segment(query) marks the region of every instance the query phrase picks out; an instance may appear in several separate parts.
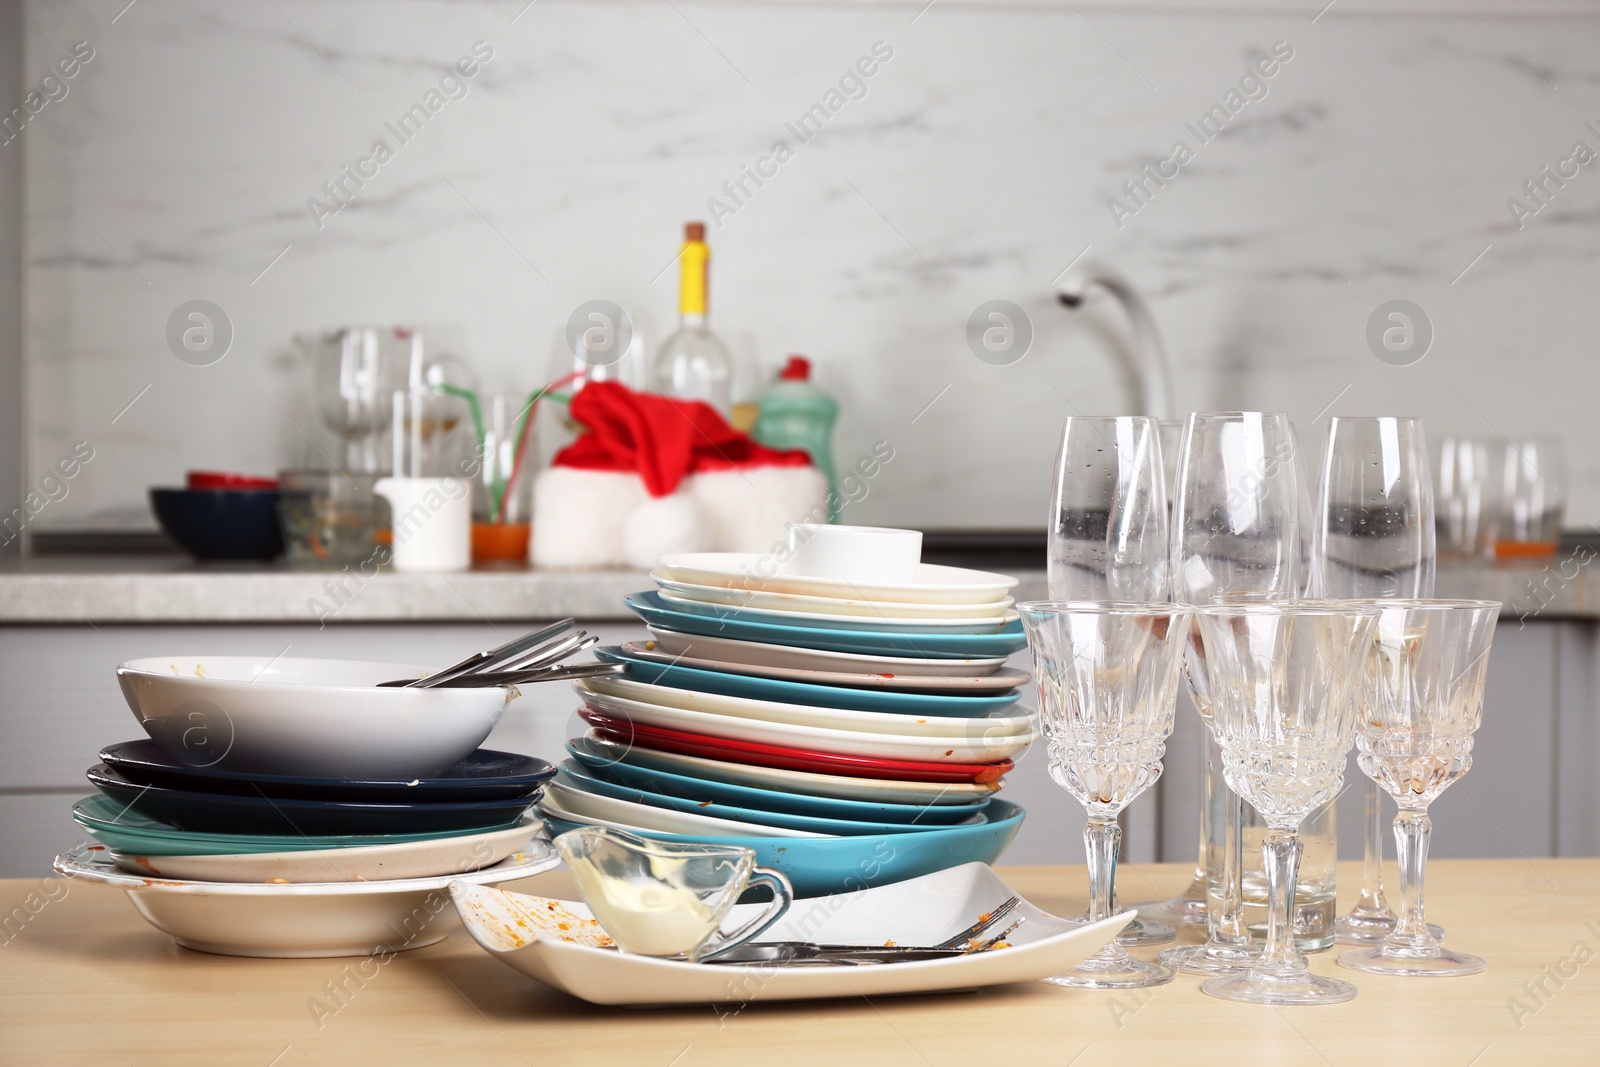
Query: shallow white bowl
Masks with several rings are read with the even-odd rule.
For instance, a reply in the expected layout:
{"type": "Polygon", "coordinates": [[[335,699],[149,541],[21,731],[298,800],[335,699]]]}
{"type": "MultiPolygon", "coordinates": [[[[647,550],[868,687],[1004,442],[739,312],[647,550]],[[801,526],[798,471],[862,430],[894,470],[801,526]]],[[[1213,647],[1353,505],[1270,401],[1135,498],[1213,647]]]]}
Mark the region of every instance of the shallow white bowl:
{"type": "Polygon", "coordinates": [[[475,751],[495,726],[508,703],[519,694],[515,687],[414,689],[377,687],[378,682],[424,674],[424,668],[395,663],[240,656],[177,656],[129,660],[116,669],[125,698],[148,735],[172,757],[191,766],[290,776],[402,780],[435,776],[475,751]]]}
{"type": "Polygon", "coordinates": [[[65,876],[125,890],[140,916],[182,946],[209,953],[252,957],[293,958],[390,954],[439,942],[459,924],[445,887],[456,881],[474,885],[493,885],[529,877],[559,865],[559,856],[546,840],[537,839],[512,858],[487,869],[428,878],[362,882],[280,884],[185,881],[127,874],[115,867],[103,846],[79,847],[56,859],[53,869],[65,876]]]}

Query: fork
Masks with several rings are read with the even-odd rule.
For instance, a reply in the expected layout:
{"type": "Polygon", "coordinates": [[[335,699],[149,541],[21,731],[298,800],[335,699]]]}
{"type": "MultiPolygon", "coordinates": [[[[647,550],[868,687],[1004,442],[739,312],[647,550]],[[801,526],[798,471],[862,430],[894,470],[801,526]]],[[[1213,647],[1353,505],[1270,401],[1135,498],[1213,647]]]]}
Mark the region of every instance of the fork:
{"type": "Polygon", "coordinates": [[[735,947],[724,954],[702,960],[705,964],[808,966],[831,966],[848,965],[863,966],[957,958],[986,951],[1003,941],[1027,920],[1020,917],[1001,933],[976,944],[946,948],[916,946],[840,944],[836,945],[789,941],[777,942],[750,942],[735,947]]]}
{"type": "Polygon", "coordinates": [[[1013,895],[986,914],[980,917],[973,925],[944,941],[928,947],[938,949],[952,949],[960,947],[977,938],[986,930],[1011,913],[1020,904],[1020,896],[1013,895]]]}

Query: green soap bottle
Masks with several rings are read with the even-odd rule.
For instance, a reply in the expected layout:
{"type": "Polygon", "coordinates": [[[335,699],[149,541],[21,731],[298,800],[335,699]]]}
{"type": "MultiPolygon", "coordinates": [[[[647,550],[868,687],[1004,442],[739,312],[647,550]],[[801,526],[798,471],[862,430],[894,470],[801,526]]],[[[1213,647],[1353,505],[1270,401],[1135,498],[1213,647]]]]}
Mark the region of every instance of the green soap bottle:
{"type": "Polygon", "coordinates": [[[840,501],[831,447],[831,435],[838,413],[838,402],[810,383],[810,361],[801,355],[791,355],[776,381],[757,396],[759,414],[752,435],[760,444],[779,449],[801,449],[807,452],[813,463],[826,477],[830,491],[829,522],[837,522],[840,501]]]}

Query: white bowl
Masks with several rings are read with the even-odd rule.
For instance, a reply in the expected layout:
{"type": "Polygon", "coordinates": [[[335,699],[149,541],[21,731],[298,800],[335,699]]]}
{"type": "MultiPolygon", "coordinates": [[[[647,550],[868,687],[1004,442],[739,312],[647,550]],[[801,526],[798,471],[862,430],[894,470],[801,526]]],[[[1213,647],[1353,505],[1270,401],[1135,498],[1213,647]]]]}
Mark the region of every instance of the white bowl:
{"type": "Polygon", "coordinates": [[[236,956],[286,958],[373,955],[384,958],[393,953],[437,943],[460,924],[445,887],[456,881],[477,885],[493,885],[529,877],[557,866],[561,860],[547,841],[538,838],[512,858],[485,870],[426,878],[383,881],[291,884],[182,881],[127,874],[115,867],[103,846],[79,847],[55,860],[54,869],[62,875],[126,890],[140,916],[181,945],[202,952],[236,956]]]}
{"type": "Polygon", "coordinates": [[[859,582],[907,583],[914,580],[921,556],[922,536],[920,531],[879,527],[790,522],[787,526],[789,556],[782,569],[788,575],[859,582]]]}
{"type": "Polygon", "coordinates": [[[377,688],[377,682],[423,674],[423,668],[394,663],[239,656],[180,656],[129,660],[116,669],[122,692],[146,732],[168,755],[191,766],[306,777],[404,780],[436,776],[474,751],[489,735],[509,702],[519,694],[516,688],[377,688]]]}

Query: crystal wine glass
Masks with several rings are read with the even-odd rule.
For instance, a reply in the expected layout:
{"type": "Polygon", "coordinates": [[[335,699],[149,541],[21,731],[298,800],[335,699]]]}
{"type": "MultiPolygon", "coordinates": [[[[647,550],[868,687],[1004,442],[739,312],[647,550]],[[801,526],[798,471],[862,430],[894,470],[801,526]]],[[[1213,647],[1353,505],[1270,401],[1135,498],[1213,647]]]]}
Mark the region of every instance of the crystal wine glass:
{"type": "Polygon", "coordinates": [[[1423,884],[1431,824],[1427,811],[1432,801],[1470,769],[1474,733],[1480,724],[1488,657],[1500,604],[1492,601],[1399,600],[1379,602],[1369,712],[1358,721],[1356,738],[1361,769],[1395,799],[1399,809],[1394,825],[1400,873],[1401,914],[1396,927],[1380,945],[1342,953],[1337,962],[1358,971],[1405,976],[1454,976],[1478,973],[1486,968],[1483,959],[1441,947],[1424,917],[1423,884]]]}
{"type": "MultiPolygon", "coordinates": [[[[1192,621],[1190,610],[1168,604],[1089,602],[1030,602],[1017,607],[1027,630],[1039,690],[1041,722],[1047,745],[1051,778],[1085,808],[1087,821],[1084,833],[1091,883],[1090,920],[1109,918],[1120,832],[1116,816],[1160,777],[1166,740],[1171,731],[1183,652],[1192,621]]],[[[1133,959],[1115,937],[1100,951],[1070,971],[1046,980],[1064,985],[1097,988],[1138,988],[1172,981],[1173,969],[1133,959]]]]}
{"type": "Polygon", "coordinates": [[[1266,945],[1245,971],[1215,976],[1202,983],[1202,992],[1224,999],[1276,1005],[1342,1002],[1357,995],[1353,984],[1312,974],[1294,942],[1293,911],[1301,847],[1297,833],[1306,816],[1338,795],[1359,712],[1365,705],[1362,691],[1378,610],[1357,601],[1305,601],[1268,604],[1214,604],[1197,609],[1196,625],[1204,647],[1213,700],[1213,730],[1220,747],[1227,784],[1253,807],[1268,826],[1262,847],[1270,900],[1266,945]]]}
{"type": "Polygon", "coordinates": [[[1048,594],[1054,601],[1087,601],[1166,602],[1171,598],[1168,577],[1168,511],[1160,437],[1155,419],[1139,416],[1100,417],[1066,417],[1056,463],[1051,505],[1048,562],[1048,594]]]}
{"type": "MultiPolygon", "coordinates": [[[[1301,496],[1295,458],[1293,431],[1287,416],[1276,412],[1191,413],[1186,422],[1179,460],[1172,540],[1174,600],[1186,604],[1205,604],[1230,599],[1289,599],[1299,593],[1301,496]]],[[[1241,800],[1226,789],[1215,739],[1204,648],[1192,631],[1187,663],[1191,695],[1208,731],[1202,847],[1209,851],[1215,815],[1222,815],[1221,883],[1210,890],[1206,913],[1207,939],[1203,945],[1166,949],[1161,961],[1191,973],[1218,974],[1244,967],[1257,953],[1243,914],[1241,800]],[[1220,812],[1211,813],[1212,804],[1219,802],[1220,812]]]]}
{"type": "MultiPolygon", "coordinates": [[[[1340,598],[1420,598],[1433,596],[1436,562],[1432,474],[1421,419],[1405,417],[1336,417],[1331,420],[1318,497],[1317,523],[1313,535],[1312,593],[1317,596],[1340,598]]],[[[1355,906],[1334,925],[1339,943],[1368,944],[1382,941],[1395,926],[1396,918],[1385,899],[1382,886],[1383,826],[1381,795],[1376,783],[1368,782],[1365,794],[1365,858],[1361,891],[1355,906]]]]}

